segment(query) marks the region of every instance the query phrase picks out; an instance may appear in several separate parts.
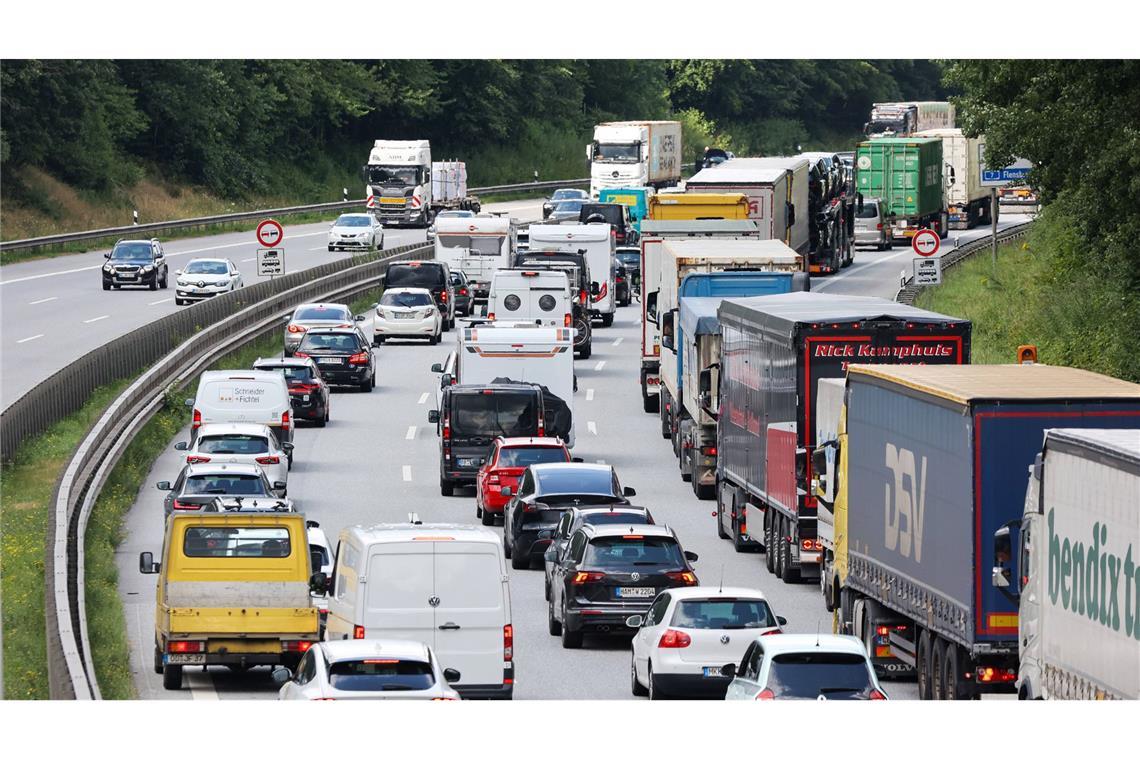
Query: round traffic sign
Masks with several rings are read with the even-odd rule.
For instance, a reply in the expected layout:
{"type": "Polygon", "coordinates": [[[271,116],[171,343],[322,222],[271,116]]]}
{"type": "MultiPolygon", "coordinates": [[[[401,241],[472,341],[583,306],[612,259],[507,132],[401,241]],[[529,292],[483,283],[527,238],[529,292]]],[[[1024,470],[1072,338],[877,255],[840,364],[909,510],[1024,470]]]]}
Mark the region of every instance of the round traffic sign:
{"type": "Polygon", "coordinates": [[[280,244],[283,239],[283,229],[280,223],[272,219],[266,219],[259,223],[256,229],[256,237],[258,242],[263,246],[267,248],[272,248],[280,244]]]}
{"type": "Polygon", "coordinates": [[[912,249],[917,255],[927,257],[935,255],[938,251],[940,246],[940,237],[936,231],[929,229],[920,229],[912,238],[912,249]]]}

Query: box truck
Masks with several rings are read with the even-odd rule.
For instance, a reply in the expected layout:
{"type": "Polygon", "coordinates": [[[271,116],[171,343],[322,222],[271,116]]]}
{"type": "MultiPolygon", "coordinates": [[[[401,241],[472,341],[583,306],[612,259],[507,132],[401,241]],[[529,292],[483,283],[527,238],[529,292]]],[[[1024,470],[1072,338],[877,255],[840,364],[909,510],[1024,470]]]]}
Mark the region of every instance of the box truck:
{"type": "Polygon", "coordinates": [[[934,229],[941,237],[945,237],[948,223],[943,178],[942,140],[937,138],[876,138],[858,144],[856,152],[857,180],[858,191],[866,198],[880,198],[884,203],[886,215],[884,222],[890,224],[893,237],[907,239],[923,228],[934,229]]]}
{"type": "MultiPolygon", "coordinates": [[[[841,453],[838,470],[839,493],[834,508],[838,599],[827,600],[838,607],[839,628],[862,639],[877,669],[898,675],[914,669],[921,699],[961,699],[994,692],[1012,692],[1018,675],[1019,611],[1014,601],[992,585],[992,568],[1009,559],[993,541],[995,530],[1022,519],[1027,471],[1040,450],[1045,429],[1056,427],[1135,428],[1140,424],[1140,385],[1073,368],[1037,365],[903,366],[852,364],[848,369],[841,440],[821,443],[822,448],[837,445],[841,453]]],[[[1102,646],[1098,640],[1082,636],[1082,646],[1102,646]]],[[[1034,537],[1048,541],[1048,533],[1040,530],[1034,537]]],[[[1086,483],[1084,496],[1095,492],[1091,483],[1086,483]]],[[[1086,536],[1075,533],[1068,540],[1078,541],[1086,536]]]]}
{"type": "Polygon", "coordinates": [[[432,162],[429,140],[376,140],[370,152],[368,162],[362,169],[365,183],[366,208],[383,223],[390,226],[403,225],[427,227],[439,210],[449,209],[480,210],[481,205],[477,197],[468,195],[466,166],[462,161],[432,162]]]}
{"type": "Polygon", "coordinates": [[[969,229],[980,223],[990,223],[990,193],[981,184],[981,168],[985,141],[984,137],[966,137],[960,129],[932,129],[916,132],[915,137],[941,138],[944,164],[944,180],[946,184],[946,198],[949,229],[969,229]]]}
{"type": "Polygon", "coordinates": [[[590,165],[591,197],[597,198],[602,188],[647,187],[661,188],[676,184],[681,178],[682,150],[682,132],[680,123],[675,121],[621,121],[595,125],[592,142],[586,146],[586,158],[590,165]]]}
{"type": "Polygon", "coordinates": [[[878,298],[812,293],[793,294],[724,300],[718,311],[722,334],[717,452],[718,533],[729,534],[737,551],[765,548],[767,569],[790,583],[802,577],[818,577],[822,555],[817,533],[815,495],[808,492],[813,467],[808,457],[815,444],[815,394],[820,378],[842,377],[850,362],[964,364],[969,358],[970,322],[878,298]]]}
{"type": "Polygon", "coordinates": [[[1129,429],[1059,428],[1045,430],[1044,445],[1030,468],[1023,515],[994,532],[992,584],[1018,603],[1019,658],[1017,692],[1021,699],[1140,699],[1140,419],[1129,429]]]}
{"type": "Polygon", "coordinates": [[[923,102],[894,102],[873,104],[869,120],[864,126],[864,134],[868,137],[890,136],[905,137],[922,130],[955,127],[955,106],[945,101],[925,101],[923,102]]]}

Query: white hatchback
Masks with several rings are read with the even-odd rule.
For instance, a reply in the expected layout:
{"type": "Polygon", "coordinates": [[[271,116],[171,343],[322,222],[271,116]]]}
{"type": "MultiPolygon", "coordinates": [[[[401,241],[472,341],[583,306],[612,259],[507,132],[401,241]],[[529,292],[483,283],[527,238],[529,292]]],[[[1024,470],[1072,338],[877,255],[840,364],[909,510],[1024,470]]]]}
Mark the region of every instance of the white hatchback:
{"type": "Polygon", "coordinates": [[[725,696],[725,700],[776,700],[799,699],[822,700],[887,700],[887,696],[880,686],[863,643],[855,636],[823,634],[796,634],[754,638],[738,664],[725,664],[724,675],[733,677],[725,696]]]}
{"type": "Polygon", "coordinates": [[[243,277],[232,260],[219,258],[197,258],[188,262],[184,269],[175,270],[176,284],[175,304],[181,305],[208,298],[244,287],[243,277]]]}
{"type": "MultiPolygon", "coordinates": [[[[194,442],[179,442],[173,447],[179,451],[186,451],[186,464],[220,463],[225,464],[244,464],[257,465],[270,483],[281,482],[287,483],[289,468],[288,460],[293,448],[293,443],[279,443],[275,434],[266,425],[239,423],[213,423],[200,426],[194,442]]],[[[283,488],[277,495],[284,497],[287,493],[283,488]]]]}
{"type": "Polygon", "coordinates": [[[442,330],[442,317],[434,302],[431,292],[425,288],[410,288],[391,288],[385,291],[375,308],[375,315],[373,327],[373,344],[380,345],[387,338],[426,338],[431,345],[439,342],[442,330]]]}
{"type": "Polygon", "coordinates": [[[370,213],[348,213],[342,215],[329,227],[327,243],[329,252],[337,250],[363,250],[382,249],[384,244],[384,230],[379,220],[370,213]]]}
{"type": "Polygon", "coordinates": [[[781,634],[785,619],[773,614],[763,593],[751,588],[697,586],[670,589],[659,594],[646,615],[633,615],[626,624],[638,628],[632,643],[631,688],[634,695],[658,699],[670,697],[706,697],[723,698],[730,679],[721,673],[727,662],[739,662],[747,647],[758,635],[781,634]]]}
{"type": "Polygon", "coordinates": [[[457,671],[442,668],[430,647],[420,642],[384,639],[360,639],[318,643],[310,648],[299,663],[295,674],[284,666],[273,669],[273,680],[282,685],[277,698],[284,700],[408,699],[437,701],[458,700],[460,695],[448,685],[461,677],[457,671]]]}

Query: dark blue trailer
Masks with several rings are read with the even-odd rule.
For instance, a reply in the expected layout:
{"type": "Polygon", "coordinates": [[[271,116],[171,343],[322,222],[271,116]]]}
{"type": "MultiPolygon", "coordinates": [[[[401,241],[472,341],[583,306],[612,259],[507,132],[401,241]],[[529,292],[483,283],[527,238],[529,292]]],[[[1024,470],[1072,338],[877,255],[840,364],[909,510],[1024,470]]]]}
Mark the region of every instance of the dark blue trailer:
{"type": "MultiPolygon", "coordinates": [[[[917,671],[921,698],[967,698],[983,692],[1013,691],[1017,670],[1018,607],[990,583],[995,560],[992,536],[1000,526],[1021,521],[1028,473],[1048,428],[1140,428],[1140,386],[1079,369],[1041,365],[850,365],[845,398],[847,465],[839,479],[846,482],[846,578],[841,571],[840,614],[844,629],[862,638],[872,656],[888,646],[890,655],[917,671]]],[[[843,524],[842,504],[836,505],[837,534],[843,524]]]]}

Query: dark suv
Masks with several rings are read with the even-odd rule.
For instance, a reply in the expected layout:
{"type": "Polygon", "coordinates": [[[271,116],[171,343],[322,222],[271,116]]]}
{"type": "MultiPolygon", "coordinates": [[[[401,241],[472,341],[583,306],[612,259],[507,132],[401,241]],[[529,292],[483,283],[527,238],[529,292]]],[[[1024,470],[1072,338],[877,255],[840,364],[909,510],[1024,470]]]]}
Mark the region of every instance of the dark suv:
{"type": "Polygon", "coordinates": [[[516,253],[513,263],[514,268],[545,269],[566,272],[569,278],[573,295],[572,301],[573,325],[576,331],[575,336],[574,350],[577,358],[590,358],[592,351],[591,323],[588,308],[591,293],[597,288],[591,286],[589,267],[584,253],[554,250],[528,251],[516,253]]]}
{"type": "Polygon", "coordinates": [[[164,252],[158,239],[148,240],[119,240],[112,250],[104,255],[108,262],[102,268],[102,290],[118,289],[124,285],[139,286],[147,286],[152,290],[168,287],[168,268],[164,252]]]}
{"type": "Polygon", "coordinates": [[[609,223],[613,229],[617,246],[632,246],[638,242],[638,232],[633,228],[629,213],[629,207],[623,204],[590,202],[583,204],[579,214],[579,223],[600,222],[609,223]]]}
{"type": "Polygon", "coordinates": [[[447,263],[435,261],[409,261],[390,264],[385,274],[385,288],[410,287],[428,289],[441,313],[444,332],[455,326],[456,308],[456,301],[452,283],[450,269],[447,263]]]}
{"type": "Polygon", "coordinates": [[[624,620],[631,615],[646,613],[661,589],[697,585],[698,581],[690,563],[698,560],[695,553],[683,551],[673,530],[665,525],[641,525],[585,524],[573,534],[561,559],[553,564],[548,615],[549,634],[561,637],[563,648],[580,648],[585,633],[606,634],[630,634],[624,620]]]}

